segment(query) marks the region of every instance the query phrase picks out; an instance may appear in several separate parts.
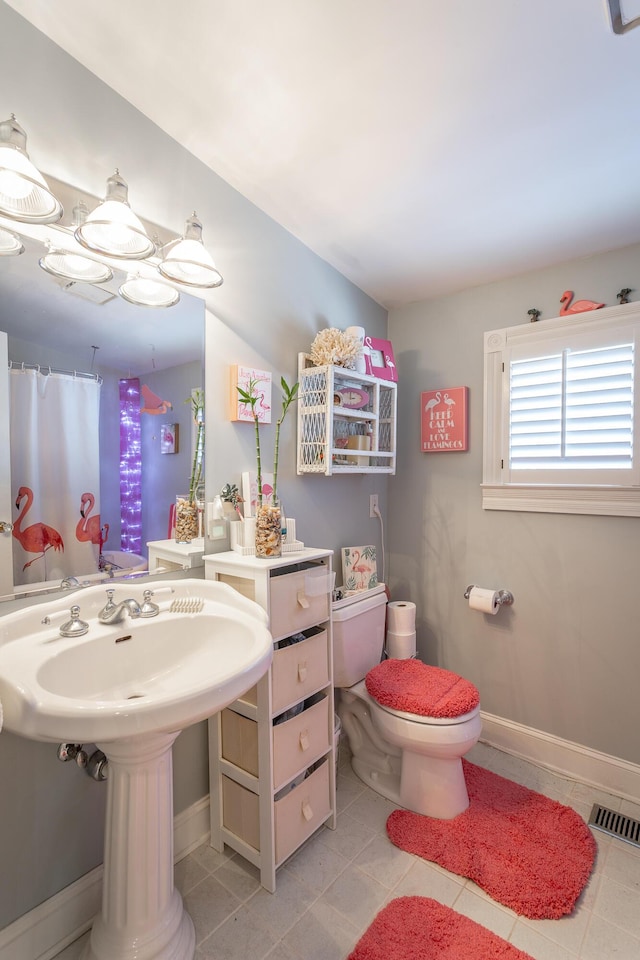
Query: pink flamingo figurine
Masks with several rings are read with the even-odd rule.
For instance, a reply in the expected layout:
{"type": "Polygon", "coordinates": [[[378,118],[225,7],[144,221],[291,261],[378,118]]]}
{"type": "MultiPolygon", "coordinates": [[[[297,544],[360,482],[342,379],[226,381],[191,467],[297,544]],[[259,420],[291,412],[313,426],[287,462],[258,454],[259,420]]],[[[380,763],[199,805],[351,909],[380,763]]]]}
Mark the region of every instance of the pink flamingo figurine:
{"type": "Polygon", "coordinates": [[[38,559],[43,558],[47,550],[52,548],[56,551],[64,551],[64,545],[61,535],[53,528],[41,522],[33,524],[23,530],[21,525],[34,500],[33,490],[25,486],[20,486],[15,503],[19,511],[22,501],[26,501],[14,525],[12,535],[18,540],[25,551],[37,553],[36,557],[24,564],[23,571],[38,559]]]}
{"type": "Polygon", "coordinates": [[[89,516],[95,504],[95,497],[91,492],[86,492],[81,495],[80,513],[82,519],[78,521],[76,528],[76,539],[79,541],[88,541],[102,548],[108,537],[109,524],[104,524],[104,534],[100,522],[100,515],[89,516]]]}
{"type": "Polygon", "coordinates": [[[599,309],[606,305],[603,303],[599,303],[589,300],[578,300],[569,306],[573,297],[573,291],[567,290],[563,294],[559,302],[563,305],[560,311],[561,316],[571,315],[587,311],[599,309]]]}
{"type": "Polygon", "coordinates": [[[171,410],[172,406],[171,402],[163,400],[150,389],[147,385],[143,384],[140,388],[143,402],[140,411],[141,415],[143,413],[155,415],[164,414],[171,410]]]}

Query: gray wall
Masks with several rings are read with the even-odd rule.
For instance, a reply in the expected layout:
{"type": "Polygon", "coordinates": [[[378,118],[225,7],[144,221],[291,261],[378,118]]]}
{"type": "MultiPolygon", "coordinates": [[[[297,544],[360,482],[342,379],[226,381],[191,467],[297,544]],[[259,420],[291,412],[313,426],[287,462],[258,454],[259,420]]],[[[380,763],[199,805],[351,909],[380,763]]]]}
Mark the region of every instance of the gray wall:
{"type": "Polygon", "coordinates": [[[417,604],[418,643],[423,659],[462,673],[478,685],[484,711],[631,762],[640,763],[637,680],[640,670],[636,601],[640,577],[639,520],[634,518],[483,511],[481,504],[483,373],[483,335],[486,330],[530,322],[526,310],[536,306],[544,319],[558,315],[560,294],[569,287],[577,296],[616,305],[616,294],[622,287],[636,287],[630,298],[639,297],[640,245],[470,290],[436,301],[417,303],[390,312],[389,331],[399,369],[399,467],[390,484],[388,522],[392,598],[413,600],[417,604]],[[420,451],[420,391],[464,385],[470,387],[470,446],[467,453],[424,453],[420,451]],[[513,591],[515,604],[492,617],[470,610],[462,595],[470,583],[513,591]]]}
{"type": "MultiPolygon", "coordinates": [[[[13,111],[27,132],[30,157],[45,173],[101,196],[107,178],[117,165],[129,183],[132,207],[143,217],[178,232],[194,208],[204,223],[204,236],[224,277],[224,286],[206,296],[207,488],[211,494],[228,481],[239,482],[241,472],[254,466],[252,427],[227,421],[228,366],[238,362],[272,370],[277,384],[281,375],[295,381],[298,353],[307,350],[317,331],[326,326],[362,325],[372,336],[385,336],[387,312],[257,209],[127,103],[5,5],[0,2],[0,88],[3,92],[3,118],[13,111]]],[[[24,741],[4,731],[0,736],[0,929],[95,866],[101,859],[104,785],[91,782],[77,768],[57,763],[54,747],[24,741]]],[[[367,477],[296,478],[294,453],[295,413],[284,424],[280,461],[280,491],[288,514],[296,518],[299,535],[307,545],[337,549],[358,542],[379,542],[379,525],[369,519],[368,494],[377,491],[383,511],[386,506],[387,479],[367,477]]],[[[176,813],[207,793],[206,728],[201,723],[181,734],[174,751],[176,813]]],[[[271,450],[273,427],[264,431],[264,450],[271,450]]],[[[170,322],[168,311],[160,311],[159,322],[170,322]]]]}

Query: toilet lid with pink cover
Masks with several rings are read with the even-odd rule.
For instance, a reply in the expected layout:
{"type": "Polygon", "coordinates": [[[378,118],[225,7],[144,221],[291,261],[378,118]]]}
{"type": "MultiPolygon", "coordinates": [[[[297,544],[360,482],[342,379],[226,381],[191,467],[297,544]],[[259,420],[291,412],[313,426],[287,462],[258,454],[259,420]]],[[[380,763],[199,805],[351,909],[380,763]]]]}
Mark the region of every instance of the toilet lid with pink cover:
{"type": "Polygon", "coordinates": [[[386,659],[368,672],[365,679],[366,688],[369,695],[384,707],[417,715],[438,718],[449,718],[458,717],[475,709],[479,703],[479,692],[473,683],[448,670],[425,664],[415,658],[407,659],[386,659]]]}

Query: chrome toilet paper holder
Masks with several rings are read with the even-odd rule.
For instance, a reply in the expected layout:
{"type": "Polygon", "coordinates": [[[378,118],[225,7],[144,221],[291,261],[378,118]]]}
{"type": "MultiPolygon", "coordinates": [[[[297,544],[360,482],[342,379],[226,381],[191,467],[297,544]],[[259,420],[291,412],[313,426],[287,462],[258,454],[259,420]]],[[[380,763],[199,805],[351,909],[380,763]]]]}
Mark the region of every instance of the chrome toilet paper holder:
{"type": "MultiPolygon", "coordinates": [[[[496,592],[496,603],[501,606],[508,606],[513,604],[514,600],[513,594],[510,591],[501,589],[496,592]]],[[[472,589],[477,585],[474,584],[469,584],[464,593],[464,598],[468,601],[472,589]]]]}

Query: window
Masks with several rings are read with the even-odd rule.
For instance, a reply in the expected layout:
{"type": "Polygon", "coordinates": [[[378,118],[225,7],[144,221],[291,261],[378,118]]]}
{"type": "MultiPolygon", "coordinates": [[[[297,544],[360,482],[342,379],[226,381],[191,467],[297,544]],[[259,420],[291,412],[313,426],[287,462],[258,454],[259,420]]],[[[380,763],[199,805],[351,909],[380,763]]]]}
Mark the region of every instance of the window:
{"type": "Polygon", "coordinates": [[[640,304],[633,304],[488,332],[485,336],[485,412],[483,506],[487,509],[527,510],[640,516],[640,390],[635,365],[640,340],[640,304]]]}

